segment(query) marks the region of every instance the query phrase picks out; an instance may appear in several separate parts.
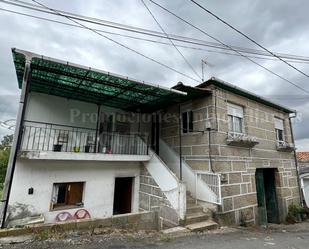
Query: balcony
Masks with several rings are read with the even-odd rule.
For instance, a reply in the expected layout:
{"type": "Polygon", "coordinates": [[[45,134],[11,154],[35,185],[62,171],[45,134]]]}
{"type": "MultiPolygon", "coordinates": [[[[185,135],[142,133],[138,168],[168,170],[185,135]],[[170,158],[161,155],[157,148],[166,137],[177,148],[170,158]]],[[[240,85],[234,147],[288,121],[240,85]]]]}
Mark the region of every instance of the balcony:
{"type": "Polygon", "coordinates": [[[128,133],[126,134],[114,132],[103,132],[99,134],[96,129],[47,123],[27,121],[23,127],[22,140],[20,148],[20,157],[31,159],[43,159],[66,160],[83,160],[118,161],[145,161],[149,160],[148,149],[148,137],[143,134],[133,133],[128,133]]]}
{"type": "Polygon", "coordinates": [[[242,147],[246,147],[250,148],[255,146],[255,145],[259,143],[257,140],[257,138],[253,136],[250,136],[246,134],[234,132],[228,132],[227,140],[227,144],[230,145],[238,146],[242,147]]]}
{"type": "Polygon", "coordinates": [[[276,148],[278,151],[285,152],[291,152],[295,150],[295,147],[293,143],[289,143],[284,141],[277,141],[276,144],[276,148]]]}

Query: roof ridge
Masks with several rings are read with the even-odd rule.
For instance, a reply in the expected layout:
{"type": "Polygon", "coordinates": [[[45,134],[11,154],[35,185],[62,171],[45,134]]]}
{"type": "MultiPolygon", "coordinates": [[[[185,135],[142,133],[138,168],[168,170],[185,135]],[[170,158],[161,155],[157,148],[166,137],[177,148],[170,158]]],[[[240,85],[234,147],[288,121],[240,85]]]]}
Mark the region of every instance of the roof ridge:
{"type": "Polygon", "coordinates": [[[216,83],[219,88],[221,85],[222,89],[224,87],[229,88],[230,92],[233,89],[235,93],[239,95],[243,95],[256,101],[272,107],[276,109],[278,109],[288,113],[296,113],[296,110],[293,110],[281,104],[275,102],[269,99],[256,94],[243,88],[242,88],[230,83],[215,77],[211,77],[211,78],[204,82],[194,87],[206,87],[212,84],[212,83],[216,83]]]}

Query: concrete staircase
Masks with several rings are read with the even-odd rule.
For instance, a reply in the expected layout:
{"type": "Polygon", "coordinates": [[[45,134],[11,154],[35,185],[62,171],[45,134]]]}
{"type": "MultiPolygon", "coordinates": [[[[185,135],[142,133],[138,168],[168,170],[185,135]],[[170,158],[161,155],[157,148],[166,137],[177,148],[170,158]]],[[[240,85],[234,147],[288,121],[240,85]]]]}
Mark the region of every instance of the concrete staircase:
{"type": "Polygon", "coordinates": [[[207,208],[203,207],[199,204],[196,203],[195,198],[194,200],[188,191],[187,194],[187,206],[185,222],[185,227],[191,231],[197,232],[201,231],[214,229],[218,228],[218,224],[212,219],[212,212],[213,212],[211,207],[207,208]]]}

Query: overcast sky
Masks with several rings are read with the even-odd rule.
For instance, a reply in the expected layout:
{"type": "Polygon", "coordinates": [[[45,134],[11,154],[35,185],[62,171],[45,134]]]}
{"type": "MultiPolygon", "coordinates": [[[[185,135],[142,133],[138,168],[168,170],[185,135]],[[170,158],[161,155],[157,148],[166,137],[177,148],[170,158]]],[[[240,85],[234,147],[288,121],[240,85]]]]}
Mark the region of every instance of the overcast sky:
{"type": "MultiPolygon", "coordinates": [[[[89,31],[21,16],[0,11],[0,121],[15,118],[17,110],[19,92],[11,52],[12,47],[28,50],[40,54],[85,65],[142,80],[170,87],[180,81],[190,85],[197,85],[195,82],[160,66],[109,41],[89,31]]],[[[308,13],[309,2],[304,0],[293,1],[287,0],[268,1],[264,0],[243,0],[233,1],[199,0],[206,6],[220,16],[274,52],[288,53],[305,56],[309,56],[309,17],[308,13]]],[[[301,150],[309,150],[309,135],[308,131],[309,115],[309,97],[305,93],[255,65],[243,58],[204,51],[179,48],[198,73],[201,73],[201,59],[205,59],[214,66],[206,68],[206,78],[214,76],[251,91],[262,96],[270,97],[275,101],[297,110],[299,114],[297,121],[294,126],[297,148],[301,150]]],[[[58,1],[44,0],[42,3],[54,8],[102,19],[159,31],[159,28],[142,4],[140,0],[118,0],[113,1],[101,0],[58,1]]],[[[184,0],[168,1],[156,0],[161,4],[200,27],[227,44],[251,48],[258,48],[247,40],[194,5],[190,1],[184,0]]],[[[133,40],[117,36],[109,36],[118,41],[155,59],[189,75],[195,77],[191,70],[173,47],[165,45],[133,40]]],[[[165,30],[169,33],[192,37],[209,41],[214,41],[203,34],[180,22],[172,16],[145,0],[145,1],[165,30]]],[[[308,78],[293,70],[286,65],[279,61],[256,60],[261,64],[301,86],[309,90],[308,78]]],[[[4,8],[44,16],[36,12],[0,3],[0,8],[4,8]]],[[[309,64],[295,64],[298,68],[309,74],[309,64]]],[[[0,128],[0,137],[10,131],[0,128]]],[[[108,31],[121,32],[103,27],[96,27],[108,31]]],[[[48,17],[67,22],[65,18],[48,17]]]]}

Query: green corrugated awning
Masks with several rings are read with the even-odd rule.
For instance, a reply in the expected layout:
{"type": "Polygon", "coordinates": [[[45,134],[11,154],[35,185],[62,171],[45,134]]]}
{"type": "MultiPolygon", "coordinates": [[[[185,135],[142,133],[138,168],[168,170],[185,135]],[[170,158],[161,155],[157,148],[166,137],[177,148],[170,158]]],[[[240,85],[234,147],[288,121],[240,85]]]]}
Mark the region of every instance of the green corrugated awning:
{"type": "Polygon", "coordinates": [[[171,89],[134,80],[121,76],[71,63],[62,61],[55,59],[38,55],[22,50],[12,49],[19,87],[21,89],[25,66],[26,56],[30,59],[30,66],[31,70],[30,77],[30,91],[72,99],[114,107],[129,111],[152,112],[166,107],[173,104],[185,101],[188,97],[186,93],[175,89],[171,89]]]}

